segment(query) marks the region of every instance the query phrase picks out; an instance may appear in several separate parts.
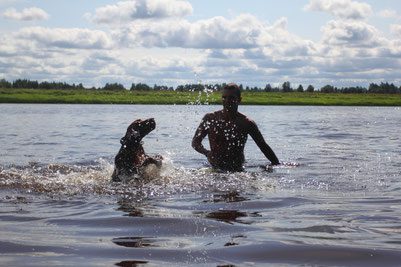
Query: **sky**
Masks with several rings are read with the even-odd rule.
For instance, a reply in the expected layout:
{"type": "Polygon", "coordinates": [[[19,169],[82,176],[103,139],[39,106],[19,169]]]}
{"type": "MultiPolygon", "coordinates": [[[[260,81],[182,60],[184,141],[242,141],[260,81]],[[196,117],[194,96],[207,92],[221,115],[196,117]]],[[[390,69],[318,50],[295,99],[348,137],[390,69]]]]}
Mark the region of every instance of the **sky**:
{"type": "Polygon", "coordinates": [[[23,0],[0,0],[0,77],[10,81],[21,78],[42,81],[59,81],[71,83],[81,83],[87,87],[102,86],[106,83],[121,83],[129,88],[132,83],[142,83],[174,86],[186,83],[211,83],[234,82],[249,86],[279,85],[288,80],[294,88],[299,85],[320,87],[329,84],[336,86],[367,86],[371,83],[390,82],[401,86],[401,0],[364,1],[342,0],[139,0],[113,1],[106,0],[90,1],[52,0],[29,1],[23,0]]]}

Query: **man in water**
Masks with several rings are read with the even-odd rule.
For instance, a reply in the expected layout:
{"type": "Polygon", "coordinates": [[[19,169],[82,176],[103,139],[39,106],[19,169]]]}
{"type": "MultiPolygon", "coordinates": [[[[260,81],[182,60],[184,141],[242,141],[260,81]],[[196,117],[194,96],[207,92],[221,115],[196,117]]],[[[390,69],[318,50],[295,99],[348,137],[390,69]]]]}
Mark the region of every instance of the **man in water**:
{"type": "Polygon", "coordinates": [[[232,172],[243,171],[243,165],[245,160],[244,153],[244,149],[248,134],[250,135],[263,153],[271,162],[274,166],[280,164],[278,159],[273,151],[265,141],[255,122],[251,120],[244,115],[238,112],[238,106],[241,101],[241,95],[240,88],[235,83],[230,83],[224,87],[222,93],[223,109],[212,113],[209,113],[205,115],[196,131],[192,141],[192,147],[198,152],[206,156],[212,167],[224,171],[228,171],[232,172]],[[207,136],[208,135],[210,146],[210,151],[205,148],[202,144],[202,140],[207,136]]]}

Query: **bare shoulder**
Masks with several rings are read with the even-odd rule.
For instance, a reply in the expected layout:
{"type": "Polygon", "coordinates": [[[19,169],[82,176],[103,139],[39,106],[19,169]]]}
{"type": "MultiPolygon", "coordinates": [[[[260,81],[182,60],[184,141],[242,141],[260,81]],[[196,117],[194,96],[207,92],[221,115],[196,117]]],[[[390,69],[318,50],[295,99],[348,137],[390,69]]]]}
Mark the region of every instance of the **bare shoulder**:
{"type": "Polygon", "coordinates": [[[219,112],[217,111],[215,112],[213,112],[205,114],[200,124],[199,129],[201,129],[208,130],[210,126],[214,124],[217,120],[218,121],[219,116],[219,112]]]}
{"type": "Polygon", "coordinates": [[[258,131],[258,128],[256,123],[251,119],[250,118],[243,114],[239,113],[238,116],[241,126],[242,124],[243,129],[246,129],[250,134],[258,131]]]}
{"type": "Polygon", "coordinates": [[[251,119],[245,115],[241,113],[238,112],[238,117],[242,123],[243,123],[250,126],[256,126],[256,123],[251,119]]]}
{"type": "Polygon", "coordinates": [[[222,111],[220,110],[218,111],[217,111],[209,113],[206,114],[203,119],[206,120],[214,120],[222,117],[222,111]]]}

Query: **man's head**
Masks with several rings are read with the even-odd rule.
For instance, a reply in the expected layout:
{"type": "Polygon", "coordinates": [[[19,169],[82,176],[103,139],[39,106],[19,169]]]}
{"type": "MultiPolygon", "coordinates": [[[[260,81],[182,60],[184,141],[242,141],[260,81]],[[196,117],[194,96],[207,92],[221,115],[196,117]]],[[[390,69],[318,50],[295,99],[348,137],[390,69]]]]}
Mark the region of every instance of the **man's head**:
{"type": "Polygon", "coordinates": [[[222,96],[223,106],[226,111],[231,112],[237,112],[239,103],[241,102],[241,93],[240,89],[238,85],[234,83],[230,83],[226,85],[225,85],[222,91],[222,96]]]}
{"type": "Polygon", "coordinates": [[[139,119],[132,122],[130,126],[127,129],[127,131],[125,135],[121,140],[122,145],[133,146],[139,144],[143,137],[144,137],[148,134],[155,129],[156,125],[155,120],[152,118],[144,120],[139,119]]]}

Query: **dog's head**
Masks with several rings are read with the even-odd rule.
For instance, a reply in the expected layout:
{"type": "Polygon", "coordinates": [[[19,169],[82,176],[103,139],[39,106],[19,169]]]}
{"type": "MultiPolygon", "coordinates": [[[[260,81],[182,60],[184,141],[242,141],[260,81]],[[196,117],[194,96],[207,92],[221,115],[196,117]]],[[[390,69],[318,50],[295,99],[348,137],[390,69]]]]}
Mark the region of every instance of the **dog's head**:
{"type": "Polygon", "coordinates": [[[121,144],[123,145],[130,146],[135,146],[139,144],[143,138],[153,130],[155,129],[156,125],[155,120],[152,118],[144,120],[139,119],[132,122],[130,126],[127,129],[127,131],[125,135],[121,140],[121,144]]]}

